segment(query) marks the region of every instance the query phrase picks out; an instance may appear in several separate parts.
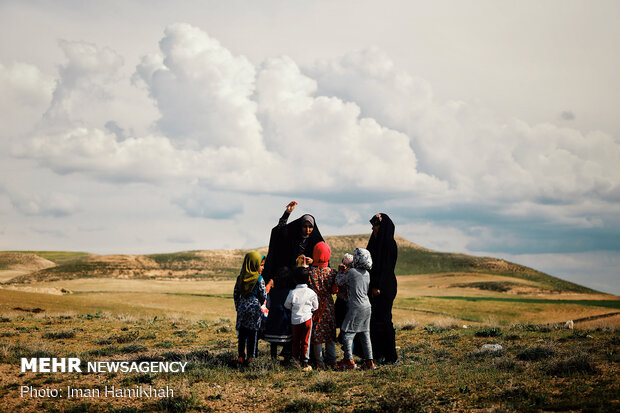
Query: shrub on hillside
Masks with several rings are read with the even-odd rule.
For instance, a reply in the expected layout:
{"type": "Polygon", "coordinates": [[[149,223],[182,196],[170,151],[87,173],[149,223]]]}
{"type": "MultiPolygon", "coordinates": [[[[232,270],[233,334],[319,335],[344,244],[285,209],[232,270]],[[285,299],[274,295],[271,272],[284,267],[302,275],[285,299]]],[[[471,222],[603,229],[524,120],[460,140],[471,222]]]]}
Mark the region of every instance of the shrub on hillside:
{"type": "Polygon", "coordinates": [[[535,346],[533,347],[529,347],[523,350],[517,354],[517,359],[523,361],[535,361],[552,357],[556,353],[552,348],[545,346],[535,346]]]}
{"type": "Polygon", "coordinates": [[[587,374],[596,372],[596,369],[589,356],[589,355],[583,353],[561,360],[557,360],[550,363],[545,370],[549,374],[555,376],[566,376],[574,374],[587,374]]]}
{"type": "Polygon", "coordinates": [[[480,330],[476,331],[475,336],[478,337],[498,337],[502,335],[503,334],[501,329],[496,327],[491,327],[493,328],[487,328],[480,330]]]}

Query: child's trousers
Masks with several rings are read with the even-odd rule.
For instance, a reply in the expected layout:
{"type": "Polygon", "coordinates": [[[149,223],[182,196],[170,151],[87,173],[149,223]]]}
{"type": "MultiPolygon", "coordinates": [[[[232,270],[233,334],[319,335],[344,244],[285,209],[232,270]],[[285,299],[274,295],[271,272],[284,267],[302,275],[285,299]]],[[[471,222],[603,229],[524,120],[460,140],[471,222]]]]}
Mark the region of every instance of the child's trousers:
{"type": "Polygon", "coordinates": [[[290,342],[278,343],[272,342],[270,348],[271,359],[276,359],[278,355],[278,346],[280,345],[282,346],[282,350],[281,354],[284,358],[286,360],[290,359],[292,351],[291,348],[292,343],[289,341],[290,342]]]}
{"type": "Polygon", "coordinates": [[[315,359],[316,359],[317,363],[325,363],[332,364],[336,363],[337,359],[335,342],[326,342],[325,345],[325,357],[323,357],[323,344],[320,343],[312,345],[315,359]]]}
{"type": "Polygon", "coordinates": [[[360,340],[365,360],[372,360],[373,356],[371,344],[369,331],[359,332],[348,332],[344,331],[343,334],[343,340],[344,360],[353,360],[352,349],[352,345],[356,334],[359,334],[361,340],[360,340]]]}
{"type": "Polygon", "coordinates": [[[244,327],[240,327],[238,338],[238,353],[240,357],[246,358],[246,354],[245,350],[247,346],[247,359],[256,358],[257,354],[258,330],[254,330],[248,329],[244,327]]]}
{"type": "Polygon", "coordinates": [[[310,345],[309,345],[312,328],[312,319],[310,319],[304,323],[298,324],[293,324],[292,327],[293,338],[292,341],[292,351],[293,357],[303,363],[307,363],[309,359],[310,353],[310,345]]]}

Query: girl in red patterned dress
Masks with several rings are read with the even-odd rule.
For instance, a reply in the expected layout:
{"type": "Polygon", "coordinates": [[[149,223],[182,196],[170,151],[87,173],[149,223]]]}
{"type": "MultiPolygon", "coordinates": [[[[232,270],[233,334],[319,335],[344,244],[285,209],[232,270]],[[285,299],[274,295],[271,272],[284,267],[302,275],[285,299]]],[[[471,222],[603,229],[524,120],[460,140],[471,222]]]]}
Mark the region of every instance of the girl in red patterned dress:
{"type": "Polygon", "coordinates": [[[334,366],[337,360],[335,343],[336,341],[336,326],[334,302],[332,296],[336,291],[335,280],[336,272],[329,267],[329,261],[331,254],[331,248],[324,242],[318,242],[313,249],[313,261],[309,273],[309,287],[317,294],[319,302],[318,310],[313,313],[313,326],[311,338],[311,342],[316,361],[318,366],[322,367],[326,364],[329,366],[334,366]],[[325,344],[325,357],[323,357],[323,344],[325,344]]]}

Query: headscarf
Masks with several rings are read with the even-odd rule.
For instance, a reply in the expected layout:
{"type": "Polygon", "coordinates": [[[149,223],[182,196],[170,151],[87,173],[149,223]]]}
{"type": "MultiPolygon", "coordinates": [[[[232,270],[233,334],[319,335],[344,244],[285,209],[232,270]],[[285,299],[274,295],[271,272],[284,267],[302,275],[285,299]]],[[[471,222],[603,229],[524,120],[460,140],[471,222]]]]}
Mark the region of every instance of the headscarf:
{"type": "Polygon", "coordinates": [[[327,267],[330,259],[331,253],[331,249],[328,244],[323,241],[316,243],[313,249],[313,257],[312,255],[313,261],[312,266],[319,267],[327,267]]]}
{"type": "Polygon", "coordinates": [[[309,214],[305,214],[301,218],[300,217],[302,226],[305,222],[309,222],[313,228],[315,225],[315,221],[313,216],[309,214]]]}
{"type": "Polygon", "coordinates": [[[245,298],[252,292],[258,280],[260,274],[259,274],[262,258],[261,254],[255,252],[251,252],[246,254],[243,262],[241,271],[237,281],[240,295],[245,298]]]}
{"type": "Polygon", "coordinates": [[[372,233],[368,243],[367,248],[375,258],[376,261],[377,257],[375,253],[378,253],[396,241],[394,239],[395,225],[387,214],[383,213],[379,213],[370,219],[371,224],[380,226],[376,237],[372,233]]]}
{"type": "Polygon", "coordinates": [[[356,248],[353,255],[353,268],[361,268],[370,271],[373,263],[370,252],[368,250],[361,248],[356,248]]]}
{"type": "Polygon", "coordinates": [[[394,270],[397,258],[397,246],[394,237],[395,225],[387,214],[383,213],[379,213],[371,218],[370,221],[373,225],[379,225],[379,229],[376,237],[371,233],[367,248],[371,254],[374,263],[371,273],[371,288],[378,288],[382,290],[396,291],[396,280],[394,270]]]}
{"type": "Polygon", "coordinates": [[[341,262],[341,264],[345,265],[347,267],[351,267],[353,263],[353,255],[349,253],[345,253],[341,262]]]}

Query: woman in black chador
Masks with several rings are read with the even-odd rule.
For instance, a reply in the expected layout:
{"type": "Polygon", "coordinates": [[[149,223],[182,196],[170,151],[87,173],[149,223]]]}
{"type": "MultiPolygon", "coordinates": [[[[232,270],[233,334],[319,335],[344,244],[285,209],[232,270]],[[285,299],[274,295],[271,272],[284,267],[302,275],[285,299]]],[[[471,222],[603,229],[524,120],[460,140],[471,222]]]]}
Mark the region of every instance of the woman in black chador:
{"type": "Polygon", "coordinates": [[[278,225],[272,229],[269,244],[269,248],[263,272],[266,282],[269,282],[278,272],[283,267],[293,268],[300,264],[303,265],[309,265],[312,263],[313,249],[318,242],[324,241],[312,215],[306,214],[299,218],[287,224],[288,218],[297,205],[297,202],[293,201],[287,205],[284,213],[280,219],[278,225]]]}
{"type": "Polygon", "coordinates": [[[389,216],[383,213],[378,213],[369,220],[372,225],[372,234],[367,245],[367,249],[371,254],[373,264],[370,273],[370,289],[369,293],[372,310],[370,325],[370,331],[373,354],[375,360],[387,364],[393,364],[398,362],[395,341],[395,332],[392,321],[392,307],[397,291],[397,283],[395,273],[395,267],[397,259],[397,246],[394,238],[395,226],[389,216]]]}

